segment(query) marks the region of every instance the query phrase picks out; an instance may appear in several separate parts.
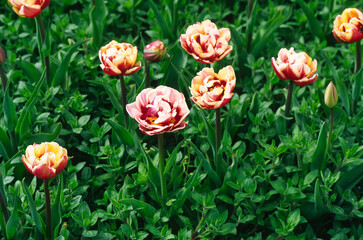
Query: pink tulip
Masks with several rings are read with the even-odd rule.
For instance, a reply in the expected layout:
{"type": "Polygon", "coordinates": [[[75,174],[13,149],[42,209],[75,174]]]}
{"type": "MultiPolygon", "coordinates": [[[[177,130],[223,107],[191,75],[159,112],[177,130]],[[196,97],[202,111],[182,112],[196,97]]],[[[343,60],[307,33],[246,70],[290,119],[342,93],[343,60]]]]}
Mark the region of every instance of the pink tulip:
{"type": "Polygon", "coordinates": [[[214,23],[209,20],[206,20],[201,23],[197,22],[197,23],[188,27],[186,33],[181,35],[180,40],[182,47],[199,62],[207,64],[210,64],[216,61],[220,61],[232,51],[232,46],[228,44],[231,36],[229,28],[224,28],[218,29],[214,23]]]}
{"type": "Polygon", "coordinates": [[[19,16],[24,17],[33,18],[39,15],[43,9],[44,10],[49,4],[50,0],[8,0],[9,4],[13,7],[13,9],[19,16]]]}
{"type": "Polygon", "coordinates": [[[149,61],[152,62],[156,62],[161,61],[165,53],[165,47],[163,43],[161,41],[157,40],[145,46],[144,51],[144,58],[149,61]]]}
{"type": "Polygon", "coordinates": [[[148,88],[143,90],[136,98],[136,101],[126,106],[127,111],[131,117],[135,119],[139,123],[139,127],[141,131],[149,136],[166,132],[173,132],[185,128],[189,122],[183,121],[189,113],[189,110],[183,94],[172,88],[164,86],[160,86],[155,89],[148,88]]]}
{"type": "Polygon", "coordinates": [[[233,95],[233,91],[236,83],[236,79],[234,71],[232,66],[227,66],[219,71],[218,74],[214,72],[213,68],[205,68],[197,74],[197,76],[193,78],[192,83],[190,90],[192,95],[191,100],[195,103],[201,108],[210,110],[220,108],[229,103],[233,95]]]}
{"type": "Polygon", "coordinates": [[[26,154],[22,156],[23,163],[28,171],[41,179],[49,179],[61,173],[66,166],[68,161],[67,150],[61,147],[58,143],[54,142],[44,142],[40,144],[33,143],[33,145],[29,145],[26,149],[26,154]]]}
{"type": "Polygon", "coordinates": [[[282,80],[293,80],[296,85],[300,86],[304,86],[313,83],[317,78],[319,74],[315,74],[317,70],[317,61],[312,59],[311,57],[304,52],[295,53],[294,48],[290,48],[290,50],[285,49],[287,48],[283,48],[279,51],[277,60],[273,57],[271,60],[273,68],[277,76],[282,80]]]}
{"type": "Polygon", "coordinates": [[[342,15],[338,15],[335,20],[334,23],[333,34],[337,41],[341,42],[342,43],[351,43],[360,41],[363,37],[363,14],[359,9],[353,8],[348,8],[343,11],[342,15]]]}
{"type": "Polygon", "coordinates": [[[103,47],[99,51],[99,58],[101,62],[100,66],[104,72],[110,75],[114,76],[121,75],[125,76],[126,75],[130,75],[138,71],[141,67],[140,61],[137,61],[137,54],[138,52],[137,47],[133,47],[131,44],[125,43],[121,43],[121,44],[114,40],[113,39],[110,43],[103,47]]]}

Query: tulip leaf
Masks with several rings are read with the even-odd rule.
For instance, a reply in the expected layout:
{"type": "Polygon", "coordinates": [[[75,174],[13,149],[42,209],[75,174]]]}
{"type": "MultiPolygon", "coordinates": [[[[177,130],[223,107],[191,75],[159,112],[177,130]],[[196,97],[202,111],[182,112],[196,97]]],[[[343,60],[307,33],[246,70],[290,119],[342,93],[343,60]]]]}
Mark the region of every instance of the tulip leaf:
{"type": "Polygon", "coordinates": [[[6,89],[3,101],[3,106],[4,118],[7,128],[8,132],[10,132],[14,131],[16,124],[16,123],[18,119],[16,113],[16,108],[14,103],[12,100],[9,95],[9,84],[8,87],[6,89]]]}
{"type": "Polygon", "coordinates": [[[168,173],[172,166],[174,166],[175,163],[177,158],[177,154],[180,148],[185,141],[185,139],[181,141],[173,151],[169,158],[167,159],[167,163],[165,168],[164,171],[164,175],[168,173]]]}
{"type": "Polygon", "coordinates": [[[119,124],[110,119],[105,119],[106,122],[111,125],[111,126],[115,131],[119,138],[126,144],[132,146],[134,145],[133,137],[132,136],[128,130],[119,124]]]}
{"type": "Polygon", "coordinates": [[[322,51],[320,53],[325,60],[328,66],[330,74],[331,72],[335,81],[337,90],[339,97],[342,101],[344,107],[348,115],[350,115],[350,103],[349,94],[347,89],[343,82],[339,77],[337,71],[336,73],[336,68],[325,53],[326,52],[322,51]]]}
{"type": "Polygon", "coordinates": [[[312,158],[311,167],[311,171],[315,170],[316,169],[320,171],[324,167],[325,163],[325,154],[327,142],[327,138],[328,126],[327,128],[325,121],[321,126],[317,142],[316,148],[313,154],[312,158]]]}
{"type": "Polygon", "coordinates": [[[171,27],[169,26],[168,25],[163,16],[159,10],[158,6],[157,6],[153,0],[148,0],[148,3],[151,8],[153,11],[155,15],[157,21],[163,33],[164,38],[167,38],[174,39],[174,36],[172,32],[171,31],[171,27]]]}
{"type": "Polygon", "coordinates": [[[313,35],[318,36],[321,41],[324,40],[325,36],[324,37],[324,32],[320,24],[320,23],[306,3],[302,0],[296,0],[296,1],[299,5],[303,11],[307,18],[309,25],[310,31],[311,31],[313,35]]]}
{"type": "Polygon", "coordinates": [[[20,142],[22,142],[25,133],[29,130],[30,122],[29,116],[30,112],[30,110],[34,105],[37,98],[37,96],[45,78],[45,69],[40,79],[38,81],[30,97],[20,115],[19,119],[15,128],[15,132],[20,135],[19,136],[20,142]]]}
{"type": "Polygon", "coordinates": [[[210,162],[208,162],[203,154],[192,142],[188,140],[189,143],[192,147],[196,153],[199,160],[200,159],[203,163],[203,167],[207,172],[209,177],[211,177],[212,181],[219,186],[221,185],[221,180],[218,175],[212,168],[210,164],[210,162]]]}
{"type": "Polygon", "coordinates": [[[48,134],[49,133],[42,133],[36,134],[32,136],[26,141],[26,145],[30,145],[34,143],[49,142],[51,142],[57,139],[59,135],[62,128],[62,124],[60,123],[59,122],[55,128],[52,133],[48,134]]]}
{"type": "Polygon", "coordinates": [[[11,152],[11,147],[10,140],[8,136],[4,130],[0,127],[0,155],[4,157],[7,161],[9,158],[9,156],[11,152]]]}
{"type": "Polygon", "coordinates": [[[323,200],[321,194],[322,194],[321,191],[322,191],[320,185],[320,181],[318,178],[315,183],[314,192],[314,213],[315,217],[319,217],[324,211],[324,205],[323,200]]]}
{"type": "Polygon", "coordinates": [[[344,191],[352,189],[356,184],[360,182],[360,181],[363,177],[363,163],[359,165],[358,165],[343,173],[341,175],[339,179],[336,184],[336,187],[339,189],[344,191]]]}
{"type": "Polygon", "coordinates": [[[69,65],[73,54],[81,44],[85,43],[89,39],[85,39],[74,44],[68,51],[62,62],[59,66],[53,78],[52,84],[50,84],[54,87],[59,85],[63,82],[65,82],[66,74],[68,70],[69,65]]]}
{"type": "Polygon", "coordinates": [[[154,218],[153,217],[157,211],[152,205],[146,203],[139,200],[129,198],[127,199],[123,199],[119,200],[120,205],[121,204],[124,204],[128,206],[131,206],[142,215],[145,217],[152,218],[154,218]]]}
{"type": "Polygon", "coordinates": [[[22,186],[25,193],[27,197],[30,209],[31,215],[37,229],[45,236],[45,225],[38,212],[36,206],[32,197],[27,186],[25,184],[23,180],[22,182],[22,186]]]}
{"type": "Polygon", "coordinates": [[[64,175],[60,174],[58,176],[59,181],[57,190],[56,194],[55,199],[51,207],[51,231],[54,235],[54,240],[58,235],[58,230],[57,230],[60,226],[62,220],[61,203],[60,204],[61,195],[63,195],[63,176],[64,175]]]}
{"type": "Polygon", "coordinates": [[[23,71],[24,74],[27,79],[29,79],[30,83],[32,83],[32,84],[36,82],[40,79],[41,75],[41,72],[33,64],[29,62],[24,60],[20,60],[19,63],[20,66],[23,71]]]}
{"type": "Polygon", "coordinates": [[[101,82],[91,81],[94,83],[102,85],[105,89],[107,93],[114,108],[123,116],[123,110],[122,106],[120,102],[120,100],[118,100],[116,96],[113,92],[111,87],[106,83],[99,81],[101,82]]]}
{"type": "Polygon", "coordinates": [[[210,144],[213,154],[214,157],[215,155],[215,145],[216,139],[215,130],[208,121],[205,116],[203,112],[199,107],[195,107],[198,111],[202,117],[207,128],[207,137],[208,141],[210,144]]]}
{"type": "Polygon", "coordinates": [[[18,223],[19,221],[19,217],[18,212],[16,207],[14,207],[14,209],[13,213],[10,217],[7,223],[6,228],[6,235],[8,239],[12,239],[15,237],[15,239],[18,239],[15,236],[16,236],[18,223]]]}
{"type": "Polygon", "coordinates": [[[96,0],[89,13],[90,23],[91,21],[92,33],[92,44],[94,48],[98,48],[102,43],[102,41],[104,26],[106,17],[108,14],[108,10],[105,4],[105,0],[96,0]]]}

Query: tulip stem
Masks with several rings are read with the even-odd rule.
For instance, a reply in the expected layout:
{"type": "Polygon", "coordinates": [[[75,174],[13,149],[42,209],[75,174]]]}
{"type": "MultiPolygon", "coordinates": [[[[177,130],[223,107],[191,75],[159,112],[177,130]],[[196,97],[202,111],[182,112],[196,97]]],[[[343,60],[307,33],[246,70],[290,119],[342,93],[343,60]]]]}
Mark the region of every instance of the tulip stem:
{"type": "Polygon", "coordinates": [[[51,208],[49,188],[49,184],[48,179],[44,179],[44,190],[45,196],[46,214],[46,233],[49,240],[53,239],[52,238],[51,227],[51,208]]]}
{"type": "Polygon", "coordinates": [[[163,134],[159,134],[158,137],[159,158],[159,168],[160,174],[161,192],[161,196],[162,206],[164,206],[166,202],[167,191],[166,184],[165,176],[164,171],[165,167],[164,158],[164,149],[163,138],[163,134]]]}
{"type": "Polygon", "coordinates": [[[287,96],[285,108],[285,117],[288,117],[289,115],[291,103],[292,95],[294,84],[294,83],[291,79],[289,84],[287,96]]]}
{"type": "Polygon", "coordinates": [[[324,159],[322,166],[322,169],[320,170],[323,170],[325,166],[326,162],[327,154],[329,150],[332,136],[333,131],[334,115],[333,108],[331,108],[330,111],[330,128],[328,136],[328,140],[325,152],[324,159]]]}
{"type": "Polygon", "coordinates": [[[356,42],[356,60],[355,73],[357,74],[361,68],[361,41],[357,41],[359,42],[356,42]]]}
{"type": "Polygon", "coordinates": [[[1,64],[0,65],[0,76],[2,84],[2,89],[4,93],[5,93],[7,82],[6,76],[3,68],[1,64]]]}
{"type": "Polygon", "coordinates": [[[121,94],[121,101],[123,109],[124,119],[125,128],[128,128],[128,115],[126,109],[127,100],[126,99],[126,89],[124,81],[124,76],[122,75],[120,75],[121,94]]]}
{"type": "MultiPolygon", "coordinates": [[[[45,30],[44,23],[41,17],[41,15],[37,15],[35,19],[37,24],[38,30],[40,34],[40,37],[41,43],[42,44],[38,44],[39,52],[40,56],[44,58],[44,63],[46,71],[46,77],[48,85],[48,87],[51,83],[51,75],[49,58],[49,54],[45,54],[45,56],[42,52],[42,46],[44,46],[45,42],[46,35],[45,30]]],[[[37,42],[39,43],[39,41],[37,42]]]]}
{"type": "Polygon", "coordinates": [[[145,81],[144,88],[146,88],[150,87],[150,63],[149,61],[145,59],[145,81]]]}
{"type": "Polygon", "coordinates": [[[220,158],[219,157],[218,152],[221,140],[221,122],[220,117],[221,119],[221,113],[220,108],[217,108],[216,111],[216,140],[215,151],[215,155],[216,163],[215,161],[216,167],[216,168],[218,171],[221,170],[220,158]]]}

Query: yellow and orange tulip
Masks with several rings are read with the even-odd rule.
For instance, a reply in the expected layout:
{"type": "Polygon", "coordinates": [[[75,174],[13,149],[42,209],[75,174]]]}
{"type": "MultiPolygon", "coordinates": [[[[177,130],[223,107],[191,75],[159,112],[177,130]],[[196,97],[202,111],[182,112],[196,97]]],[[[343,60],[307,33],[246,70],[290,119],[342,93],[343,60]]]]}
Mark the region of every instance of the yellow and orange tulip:
{"type": "Polygon", "coordinates": [[[9,4],[11,5],[13,9],[19,16],[24,17],[33,18],[39,15],[43,9],[44,10],[49,4],[50,0],[8,0],[9,4]]]}
{"type": "Polygon", "coordinates": [[[363,37],[363,14],[359,9],[355,8],[348,8],[343,11],[342,15],[338,15],[335,20],[334,23],[333,34],[337,41],[341,42],[342,43],[351,43],[360,41],[363,37]]]}

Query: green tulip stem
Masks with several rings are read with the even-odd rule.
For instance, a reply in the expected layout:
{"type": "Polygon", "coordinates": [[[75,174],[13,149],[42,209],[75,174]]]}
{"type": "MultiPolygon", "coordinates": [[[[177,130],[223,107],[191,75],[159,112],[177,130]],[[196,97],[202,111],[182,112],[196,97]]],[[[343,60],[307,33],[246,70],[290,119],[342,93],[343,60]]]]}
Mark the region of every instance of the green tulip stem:
{"type": "Polygon", "coordinates": [[[145,59],[145,81],[144,88],[149,88],[150,86],[150,63],[149,61],[145,59]]]}
{"type": "Polygon", "coordinates": [[[46,79],[49,86],[51,83],[51,74],[50,65],[49,56],[47,53],[45,56],[43,52],[42,54],[42,45],[43,47],[45,43],[46,34],[43,19],[42,21],[41,15],[37,15],[35,19],[37,24],[38,32],[39,30],[40,41],[39,43],[39,39],[38,41],[39,55],[42,56],[43,56],[44,60],[43,61],[46,71],[46,79]],[[40,42],[41,44],[39,44],[40,42]]]}
{"type": "Polygon", "coordinates": [[[121,94],[121,101],[123,109],[124,118],[125,128],[128,128],[128,115],[126,109],[127,100],[126,99],[126,88],[124,80],[124,76],[122,75],[120,75],[121,94]]]}
{"type": "Polygon", "coordinates": [[[4,70],[2,66],[2,64],[0,64],[0,76],[2,84],[2,88],[4,95],[5,93],[7,82],[6,76],[4,70]]]}
{"type": "Polygon", "coordinates": [[[163,134],[159,134],[158,137],[159,158],[159,168],[160,174],[161,192],[161,196],[162,206],[164,206],[166,202],[167,191],[166,184],[165,176],[164,171],[165,167],[164,158],[164,147],[163,138],[163,134]]]}
{"type": "Polygon", "coordinates": [[[356,60],[355,73],[357,74],[361,68],[361,41],[357,41],[359,42],[356,42],[356,60]]]}
{"type": "Polygon", "coordinates": [[[322,171],[325,167],[327,155],[329,150],[332,136],[333,131],[334,115],[333,108],[331,108],[330,111],[330,128],[328,136],[328,140],[326,148],[323,162],[322,166],[322,170],[321,168],[322,171]]]}
{"type": "Polygon", "coordinates": [[[221,160],[219,157],[218,152],[221,141],[221,112],[220,108],[217,108],[216,111],[216,139],[215,150],[216,168],[218,171],[221,170],[221,164],[220,160],[221,160]]]}
{"type": "Polygon", "coordinates": [[[294,83],[291,79],[289,84],[287,96],[285,108],[285,117],[288,117],[289,115],[291,105],[292,95],[294,84],[294,83]]]}
{"type": "Polygon", "coordinates": [[[44,179],[44,190],[45,196],[46,214],[46,234],[49,240],[53,239],[52,238],[51,227],[51,208],[49,188],[49,184],[48,179],[44,179]]]}

